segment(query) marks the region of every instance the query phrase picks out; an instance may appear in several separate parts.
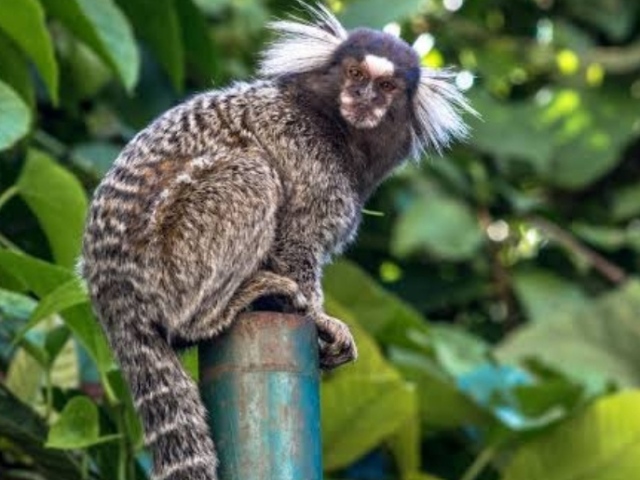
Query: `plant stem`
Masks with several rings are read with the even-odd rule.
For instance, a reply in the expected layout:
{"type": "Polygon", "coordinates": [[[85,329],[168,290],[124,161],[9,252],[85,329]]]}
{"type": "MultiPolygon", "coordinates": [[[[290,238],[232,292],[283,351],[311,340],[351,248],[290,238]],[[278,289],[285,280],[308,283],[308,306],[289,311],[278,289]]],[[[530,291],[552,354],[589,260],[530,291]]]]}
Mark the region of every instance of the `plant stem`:
{"type": "Polygon", "coordinates": [[[45,392],[46,397],[45,404],[45,417],[47,421],[49,421],[53,410],[53,389],[51,373],[51,365],[45,369],[45,392]]]}
{"type": "Polygon", "coordinates": [[[543,231],[552,239],[573,253],[587,261],[589,265],[614,284],[619,284],[624,282],[627,276],[625,271],[594,250],[590,248],[581,242],[573,235],[554,223],[544,218],[537,216],[533,216],[528,219],[533,225],[543,231]]]}
{"type": "Polygon", "coordinates": [[[130,434],[127,430],[125,415],[125,405],[121,402],[117,405],[115,405],[118,431],[120,435],[119,443],[118,466],[118,480],[130,480],[135,478],[134,461],[133,453],[131,450],[131,444],[128,439],[130,434]]]}
{"type": "Polygon", "coordinates": [[[82,479],[84,480],[88,480],[89,476],[89,465],[90,459],[89,455],[87,451],[85,451],[82,456],[81,473],[82,479]]]}
{"type": "Polygon", "coordinates": [[[483,449],[473,462],[465,472],[461,478],[461,480],[475,480],[482,472],[492,459],[498,450],[494,444],[483,449]]]}
{"type": "Polygon", "coordinates": [[[11,199],[19,193],[19,189],[16,185],[12,185],[0,195],[0,209],[11,199]]]}

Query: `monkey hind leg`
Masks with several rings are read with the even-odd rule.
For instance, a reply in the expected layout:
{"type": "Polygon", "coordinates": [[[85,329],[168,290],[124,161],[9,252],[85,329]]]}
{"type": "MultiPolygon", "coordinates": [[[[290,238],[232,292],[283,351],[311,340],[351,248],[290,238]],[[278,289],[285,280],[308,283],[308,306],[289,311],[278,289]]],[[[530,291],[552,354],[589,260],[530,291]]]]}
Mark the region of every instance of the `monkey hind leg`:
{"type": "Polygon", "coordinates": [[[194,333],[205,338],[209,332],[221,325],[227,326],[231,324],[236,317],[259,299],[267,297],[276,297],[283,298],[295,311],[305,312],[308,306],[307,300],[300,290],[296,282],[288,278],[269,271],[261,270],[243,282],[233,295],[221,313],[211,309],[208,315],[205,315],[199,320],[197,328],[201,330],[194,333]]]}
{"type": "Polygon", "coordinates": [[[195,171],[172,190],[158,218],[157,227],[161,257],[166,260],[163,267],[164,288],[176,302],[175,315],[168,327],[170,333],[189,341],[197,341],[216,336],[230,322],[223,314],[227,305],[243,282],[254,275],[273,245],[276,225],[276,212],[281,202],[281,187],[278,175],[266,162],[258,157],[210,160],[206,169],[195,171]]]}
{"type": "Polygon", "coordinates": [[[109,341],[131,390],[135,407],[142,421],[145,433],[145,441],[153,456],[152,480],[216,480],[217,457],[206,420],[206,412],[195,383],[182,366],[178,357],[156,329],[143,319],[135,318],[135,309],[117,311],[111,310],[108,316],[101,315],[109,341]]]}

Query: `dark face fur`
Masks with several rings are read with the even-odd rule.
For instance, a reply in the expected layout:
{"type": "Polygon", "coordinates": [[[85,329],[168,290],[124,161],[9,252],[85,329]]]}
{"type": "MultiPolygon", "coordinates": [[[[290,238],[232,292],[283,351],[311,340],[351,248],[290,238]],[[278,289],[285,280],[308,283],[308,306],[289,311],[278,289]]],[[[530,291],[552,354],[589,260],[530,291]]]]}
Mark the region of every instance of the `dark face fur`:
{"type": "Polygon", "coordinates": [[[417,54],[404,42],[388,34],[366,29],[358,29],[351,33],[344,45],[336,52],[332,68],[339,78],[340,90],[338,100],[340,114],[347,123],[358,129],[371,129],[377,127],[387,115],[405,117],[411,106],[411,99],[416,88],[419,75],[419,66],[417,54]]]}

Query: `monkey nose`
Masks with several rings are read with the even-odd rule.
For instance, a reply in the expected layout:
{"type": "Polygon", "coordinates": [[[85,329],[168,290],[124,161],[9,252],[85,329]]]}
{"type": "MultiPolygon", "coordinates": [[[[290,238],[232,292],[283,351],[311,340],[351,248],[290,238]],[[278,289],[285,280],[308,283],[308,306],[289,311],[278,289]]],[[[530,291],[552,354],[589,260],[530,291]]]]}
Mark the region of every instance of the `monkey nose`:
{"type": "Polygon", "coordinates": [[[375,93],[370,85],[369,85],[365,87],[360,87],[355,90],[355,97],[361,100],[368,100],[372,99],[375,95],[375,93]]]}

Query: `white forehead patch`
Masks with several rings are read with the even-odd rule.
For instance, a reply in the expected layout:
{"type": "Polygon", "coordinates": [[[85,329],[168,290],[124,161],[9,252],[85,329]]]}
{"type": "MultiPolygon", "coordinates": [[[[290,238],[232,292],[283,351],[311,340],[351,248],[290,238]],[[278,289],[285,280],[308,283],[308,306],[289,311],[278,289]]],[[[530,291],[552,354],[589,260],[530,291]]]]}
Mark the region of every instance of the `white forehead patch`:
{"type": "Polygon", "coordinates": [[[386,58],[375,55],[370,54],[365,56],[364,63],[365,63],[370,75],[373,77],[388,76],[392,76],[394,72],[394,66],[392,62],[386,58]]]}

